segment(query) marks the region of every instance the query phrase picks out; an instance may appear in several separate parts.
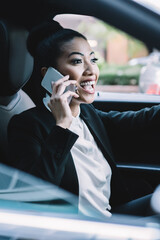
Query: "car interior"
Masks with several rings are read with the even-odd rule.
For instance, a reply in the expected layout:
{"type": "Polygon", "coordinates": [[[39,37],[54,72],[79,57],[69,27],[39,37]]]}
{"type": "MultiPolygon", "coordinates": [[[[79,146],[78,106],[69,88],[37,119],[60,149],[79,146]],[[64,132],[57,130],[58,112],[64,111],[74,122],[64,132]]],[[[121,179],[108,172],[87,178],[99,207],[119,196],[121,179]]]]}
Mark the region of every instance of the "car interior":
{"type": "MultiPolygon", "coordinates": [[[[28,84],[30,79],[33,67],[33,60],[26,48],[26,41],[29,31],[38,23],[42,22],[46,19],[52,19],[56,14],[65,13],[80,14],[94,16],[132,35],[140,40],[145,42],[150,48],[155,48],[160,49],[160,30],[159,26],[160,16],[153,12],[146,9],[132,1],[120,0],[112,1],[94,0],[82,1],[45,0],[37,1],[33,0],[23,1],[8,1],[3,2],[0,12],[0,81],[1,85],[0,90],[0,158],[2,163],[7,164],[7,126],[10,119],[13,115],[35,106],[31,98],[32,94],[28,84]],[[8,10],[8,5],[10,6],[8,10]]],[[[147,132],[154,141],[158,141],[154,148],[149,150],[149,154],[145,153],[148,146],[143,146],[143,140],[145,143],[146,133],[142,132],[142,138],[138,140],[136,135],[132,141],[125,143],[128,149],[125,156],[120,149],[115,155],[117,160],[117,165],[120,169],[132,190],[135,197],[139,197],[154,191],[159,184],[160,169],[160,165],[158,153],[159,140],[160,129],[157,129],[156,137],[152,132],[147,132]],[[138,158],[135,159],[134,149],[132,149],[132,142],[137,140],[137,148],[139,152],[138,158]]],[[[146,101],[142,102],[126,100],[125,104],[122,100],[117,101],[103,100],[99,99],[94,102],[95,107],[103,111],[116,110],[122,111],[131,110],[137,110],[143,107],[149,107],[158,103],[146,101]]],[[[118,146],[120,139],[117,139],[118,146]]]]}
{"type": "Polygon", "coordinates": [[[31,74],[33,66],[33,60],[26,48],[26,39],[28,35],[27,30],[21,27],[18,27],[11,23],[5,20],[0,20],[0,44],[1,52],[0,56],[1,76],[0,101],[0,116],[1,114],[0,123],[0,127],[1,131],[0,138],[0,148],[1,162],[6,163],[7,157],[7,126],[10,119],[14,114],[17,114],[26,109],[30,108],[34,106],[34,104],[30,97],[22,90],[23,85],[27,82],[31,74]]]}

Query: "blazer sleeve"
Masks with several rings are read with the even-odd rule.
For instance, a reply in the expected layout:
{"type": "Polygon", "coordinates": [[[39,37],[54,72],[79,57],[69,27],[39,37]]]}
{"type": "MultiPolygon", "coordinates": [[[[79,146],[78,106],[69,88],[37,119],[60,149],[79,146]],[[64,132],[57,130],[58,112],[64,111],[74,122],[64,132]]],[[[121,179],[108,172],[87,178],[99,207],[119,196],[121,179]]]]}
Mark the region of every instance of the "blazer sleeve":
{"type": "Polygon", "coordinates": [[[106,121],[107,123],[111,123],[114,127],[124,129],[130,130],[132,131],[134,129],[145,128],[154,124],[159,125],[160,119],[160,105],[157,105],[150,108],[145,108],[138,111],[127,111],[125,112],[111,111],[107,113],[99,111],[99,115],[100,115],[105,125],[106,121]]]}
{"type": "Polygon", "coordinates": [[[45,128],[40,122],[33,118],[28,117],[14,116],[11,120],[9,124],[8,130],[9,150],[9,165],[34,175],[45,180],[52,182],[53,184],[60,185],[65,169],[67,162],[71,157],[70,150],[77,139],[79,137],[68,129],[64,129],[58,126],[53,125],[51,129],[47,130],[45,128]]]}
{"type": "Polygon", "coordinates": [[[160,149],[159,147],[160,125],[160,105],[157,105],[150,108],[145,108],[141,110],[137,111],[128,111],[124,112],[112,111],[107,113],[99,111],[97,112],[101,118],[109,136],[112,148],[115,158],[116,162],[131,162],[138,163],[159,164],[160,149]]]}

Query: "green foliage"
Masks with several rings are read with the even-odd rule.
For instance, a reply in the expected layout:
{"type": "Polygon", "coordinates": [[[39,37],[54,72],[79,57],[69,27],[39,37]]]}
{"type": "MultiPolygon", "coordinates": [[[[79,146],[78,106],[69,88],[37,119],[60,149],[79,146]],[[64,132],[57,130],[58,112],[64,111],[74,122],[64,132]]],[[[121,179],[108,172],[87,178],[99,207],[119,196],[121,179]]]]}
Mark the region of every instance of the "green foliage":
{"type": "Polygon", "coordinates": [[[138,65],[134,66],[126,65],[125,66],[109,65],[105,63],[104,65],[100,67],[100,71],[99,84],[104,85],[137,85],[138,83],[140,71],[142,66],[138,65]]]}

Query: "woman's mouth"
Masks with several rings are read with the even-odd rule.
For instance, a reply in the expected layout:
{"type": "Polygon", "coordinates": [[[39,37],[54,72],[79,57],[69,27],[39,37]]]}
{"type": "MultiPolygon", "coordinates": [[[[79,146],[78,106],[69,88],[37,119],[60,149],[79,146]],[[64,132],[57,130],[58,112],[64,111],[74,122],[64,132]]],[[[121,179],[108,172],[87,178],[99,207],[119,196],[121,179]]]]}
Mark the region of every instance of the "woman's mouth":
{"type": "Polygon", "coordinates": [[[83,81],[81,84],[80,82],[81,89],[82,87],[84,91],[91,94],[95,93],[95,83],[97,83],[93,80],[94,81],[83,81]]]}

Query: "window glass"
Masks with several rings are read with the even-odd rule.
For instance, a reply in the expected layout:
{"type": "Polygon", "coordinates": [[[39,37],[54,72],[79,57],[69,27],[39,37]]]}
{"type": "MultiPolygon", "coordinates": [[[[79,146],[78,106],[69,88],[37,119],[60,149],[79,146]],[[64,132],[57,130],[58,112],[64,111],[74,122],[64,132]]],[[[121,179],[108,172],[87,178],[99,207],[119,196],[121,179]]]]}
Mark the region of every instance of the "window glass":
{"type": "Polygon", "coordinates": [[[112,92],[133,93],[137,93],[160,94],[160,86],[159,82],[158,74],[160,74],[159,61],[159,52],[155,50],[148,49],[146,45],[138,40],[115,28],[96,18],[89,16],[76,15],[70,14],[60,14],[62,15],[57,15],[54,19],[60,23],[64,27],[71,28],[77,30],[85,35],[88,39],[90,44],[96,53],[98,59],[98,65],[100,69],[100,76],[99,81],[97,87],[97,91],[112,92]],[[154,72],[155,77],[153,83],[153,73],[154,72]]]}

